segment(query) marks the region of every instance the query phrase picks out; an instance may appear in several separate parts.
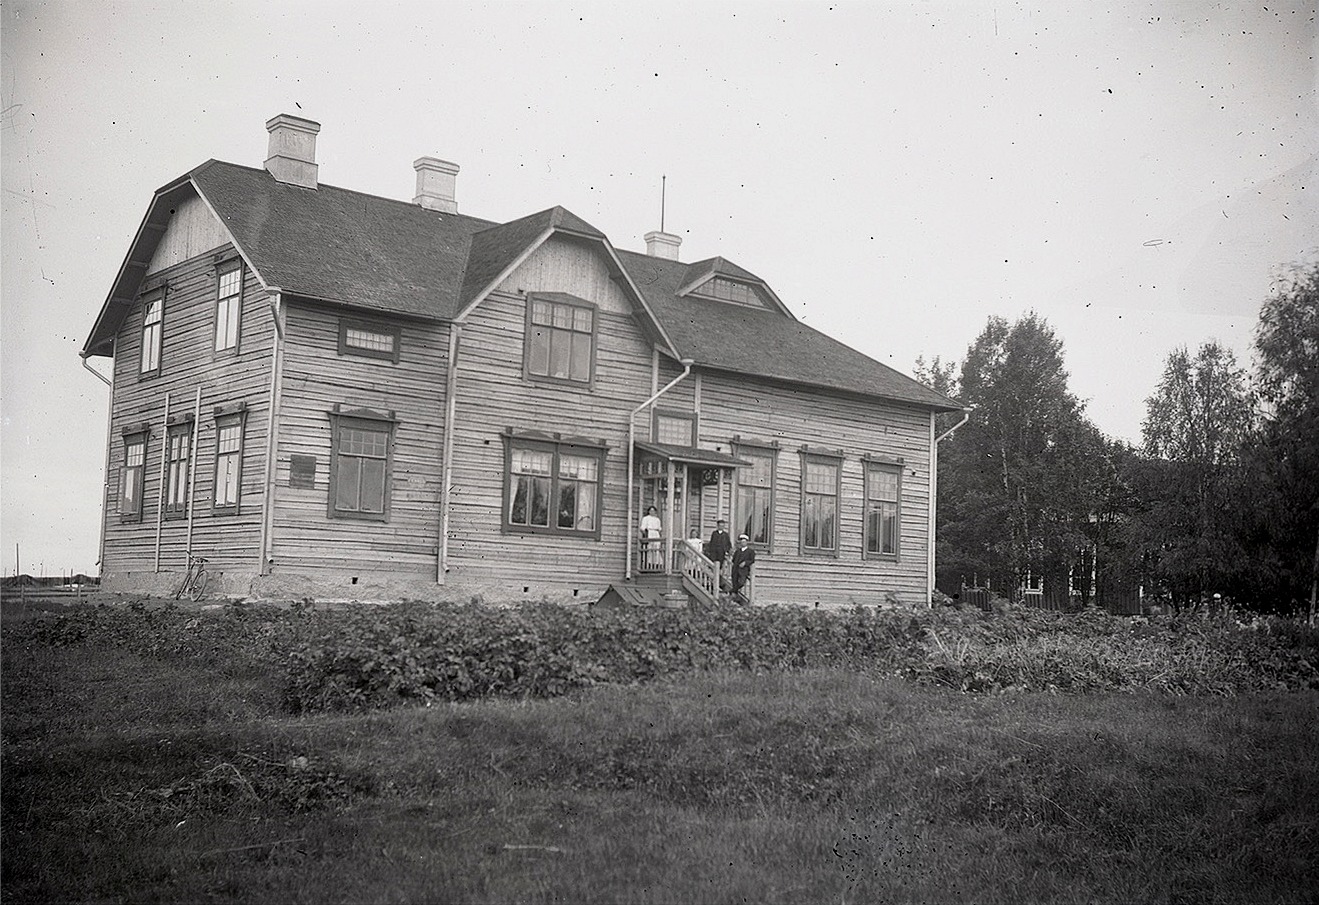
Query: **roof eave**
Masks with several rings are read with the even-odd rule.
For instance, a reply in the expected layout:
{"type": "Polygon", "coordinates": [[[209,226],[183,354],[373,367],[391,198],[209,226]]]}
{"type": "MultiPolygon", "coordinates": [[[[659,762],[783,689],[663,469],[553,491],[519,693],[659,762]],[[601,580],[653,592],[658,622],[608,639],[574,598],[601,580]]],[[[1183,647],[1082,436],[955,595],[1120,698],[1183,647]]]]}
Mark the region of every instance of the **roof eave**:
{"type": "Polygon", "coordinates": [[[967,412],[968,408],[950,397],[946,404],[901,397],[897,395],[872,392],[850,388],[835,387],[812,381],[778,376],[755,374],[697,360],[693,365],[705,371],[722,373],[744,378],[752,378],[780,386],[795,387],[805,387],[815,390],[820,390],[846,397],[877,400],[939,412],[967,412]]]}
{"type": "Polygon", "coordinates": [[[185,190],[198,191],[190,173],[157,190],[136,232],[105,301],[80,354],[82,358],[112,355],[114,338],[123,315],[134,300],[161,239],[167,228],[169,216],[165,202],[185,190]],[[113,329],[109,326],[111,321],[115,321],[113,329]]]}

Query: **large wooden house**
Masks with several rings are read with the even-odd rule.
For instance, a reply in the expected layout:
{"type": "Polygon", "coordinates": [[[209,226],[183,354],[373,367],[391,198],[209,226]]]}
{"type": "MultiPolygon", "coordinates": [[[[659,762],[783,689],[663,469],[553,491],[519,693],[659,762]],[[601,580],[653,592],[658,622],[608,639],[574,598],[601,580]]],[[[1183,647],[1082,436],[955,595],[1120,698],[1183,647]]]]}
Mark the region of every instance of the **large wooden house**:
{"type": "Polygon", "coordinates": [[[180,583],[189,552],[207,558],[213,595],[289,598],[595,601],[608,587],[680,590],[697,599],[717,595],[708,563],[683,538],[709,533],[718,517],[750,536],[758,555],[753,584],[757,603],[928,602],[932,583],[935,416],[960,404],[799,322],[762,279],[721,257],[683,264],[676,235],[652,231],[646,255],[619,250],[597,229],[560,206],[503,224],[456,213],[455,166],[429,157],[416,161],[417,197],[409,204],[318,183],[315,123],[285,114],[269,121],[270,154],[263,170],[210,160],[156,192],[81,354],[113,358],[101,556],[103,583],[112,590],[164,593],[180,583]],[[664,538],[649,550],[639,547],[638,522],[652,504],[661,516],[664,538]]]}

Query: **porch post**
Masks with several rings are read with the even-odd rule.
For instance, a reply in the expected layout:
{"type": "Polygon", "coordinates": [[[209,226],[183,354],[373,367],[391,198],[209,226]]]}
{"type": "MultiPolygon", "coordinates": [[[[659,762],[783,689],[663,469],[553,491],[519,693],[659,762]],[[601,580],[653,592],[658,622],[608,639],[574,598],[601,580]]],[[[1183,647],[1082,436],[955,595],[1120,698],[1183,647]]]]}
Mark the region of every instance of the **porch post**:
{"type": "Polygon", "coordinates": [[[664,533],[664,573],[671,571],[672,559],[674,518],[675,502],[675,462],[670,458],[667,464],[667,486],[668,490],[666,512],[666,525],[664,533]]]}

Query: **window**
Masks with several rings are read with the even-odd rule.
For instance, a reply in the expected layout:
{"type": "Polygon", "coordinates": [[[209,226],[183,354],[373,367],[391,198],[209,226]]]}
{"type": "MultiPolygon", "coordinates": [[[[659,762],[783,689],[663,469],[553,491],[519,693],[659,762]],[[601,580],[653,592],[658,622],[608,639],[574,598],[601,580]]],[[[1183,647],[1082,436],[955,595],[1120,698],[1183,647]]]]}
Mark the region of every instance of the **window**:
{"type": "Polygon", "coordinates": [[[866,557],[897,557],[899,549],[901,464],[878,463],[868,461],[865,465],[865,536],[864,551],[866,557]]]}
{"type": "Polygon", "coordinates": [[[345,318],[340,320],[339,345],[339,354],[360,356],[398,362],[401,336],[399,327],[345,318]]]}
{"type": "Polygon", "coordinates": [[[755,288],[748,284],[738,282],[722,277],[714,277],[703,284],[694,291],[695,294],[735,304],[754,307],[762,307],[762,303],[755,288]]]}
{"type": "Polygon", "coordinates": [[[840,491],[841,458],[802,452],[802,483],[801,548],[803,553],[823,553],[836,555],[838,548],[838,506],[840,491]]]}
{"type": "Polygon", "coordinates": [[[242,289],[242,268],[240,263],[222,266],[217,272],[217,297],[216,314],[215,351],[234,350],[238,348],[241,313],[242,289]]]}
{"type": "Polygon", "coordinates": [[[244,422],[242,412],[218,417],[216,421],[217,438],[215,468],[214,509],[237,513],[240,497],[244,422]]]}
{"type": "Polygon", "coordinates": [[[192,442],[193,426],[191,420],[179,424],[170,426],[167,434],[166,471],[167,480],[165,509],[166,515],[181,515],[186,513],[189,501],[190,459],[192,442]]]}
{"type": "Polygon", "coordinates": [[[655,442],[679,446],[690,447],[695,446],[695,414],[656,411],[654,418],[653,437],[655,442]]]}
{"type": "Polygon", "coordinates": [[[752,543],[767,551],[772,545],[775,469],[777,450],[773,447],[757,447],[734,443],[733,451],[736,456],[749,464],[738,469],[736,473],[734,516],[731,535],[747,534],[752,543]]]}
{"type": "Polygon", "coordinates": [[[392,416],[363,411],[341,414],[332,412],[333,430],[333,446],[330,472],[329,513],[331,517],[352,518],[383,521],[388,519],[390,496],[389,491],[394,423],[392,416]]]}
{"type": "Polygon", "coordinates": [[[143,505],[146,448],[148,434],[144,431],[124,435],[124,462],[120,474],[119,513],[123,521],[138,521],[142,518],[143,505]]]}
{"type": "Polygon", "coordinates": [[[140,371],[143,375],[159,371],[161,359],[164,293],[159,293],[144,300],[144,313],[141,343],[141,362],[140,371]]]}
{"type": "Polygon", "coordinates": [[[600,537],[599,526],[603,449],[529,437],[516,437],[506,434],[507,479],[505,530],[511,533],[553,533],[600,537]]]}
{"type": "Polygon", "coordinates": [[[588,303],[533,295],[528,302],[524,369],[529,376],[585,383],[591,382],[593,371],[596,310],[588,303]]]}

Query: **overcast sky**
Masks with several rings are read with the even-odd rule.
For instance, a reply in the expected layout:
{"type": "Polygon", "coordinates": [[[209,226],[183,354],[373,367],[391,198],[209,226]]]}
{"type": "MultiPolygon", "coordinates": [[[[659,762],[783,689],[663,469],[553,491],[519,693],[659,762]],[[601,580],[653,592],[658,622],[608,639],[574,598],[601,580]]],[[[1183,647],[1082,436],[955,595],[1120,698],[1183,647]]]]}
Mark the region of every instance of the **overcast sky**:
{"type": "Polygon", "coordinates": [[[155,190],[211,157],[257,167],[266,157],[265,119],[284,111],[318,120],[321,182],[410,201],[414,158],[429,154],[459,163],[459,211],[503,222],[559,203],[603,230],[617,247],[644,251],[643,234],[660,226],[660,176],[667,176],[666,229],[683,236],[682,260],[722,255],[764,278],[800,319],[909,374],[917,355],[960,360],[989,317],[1039,312],[1062,338],[1073,390],[1105,433],[1137,442],[1145,405],[1170,350],[1219,339],[1248,364],[1250,330],[1279,265],[1319,255],[1317,30],[1313,3],[792,3],[616,4],[544,3],[6,2],[0,8],[3,96],[2,318],[0,572],[11,573],[18,543],[24,571],[96,570],[108,389],[79,366],[78,354],[155,190]]]}

